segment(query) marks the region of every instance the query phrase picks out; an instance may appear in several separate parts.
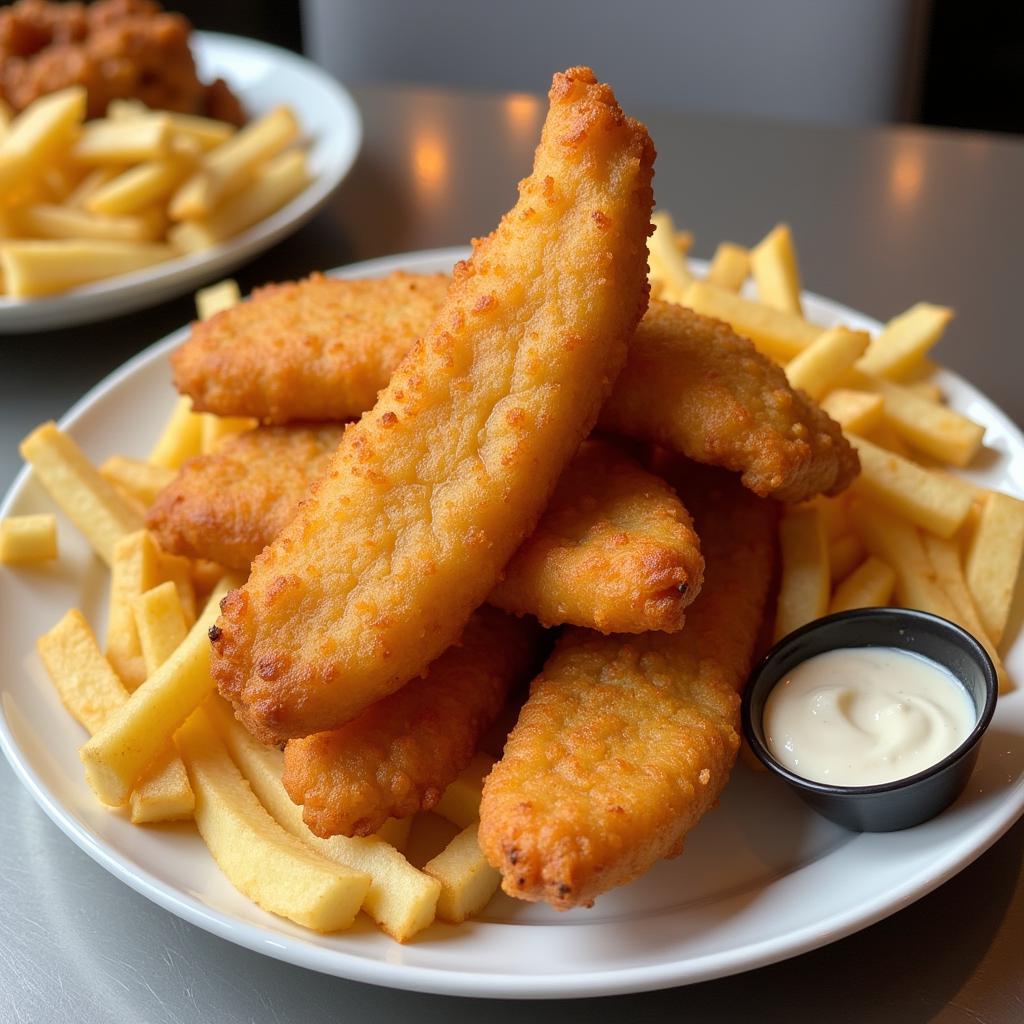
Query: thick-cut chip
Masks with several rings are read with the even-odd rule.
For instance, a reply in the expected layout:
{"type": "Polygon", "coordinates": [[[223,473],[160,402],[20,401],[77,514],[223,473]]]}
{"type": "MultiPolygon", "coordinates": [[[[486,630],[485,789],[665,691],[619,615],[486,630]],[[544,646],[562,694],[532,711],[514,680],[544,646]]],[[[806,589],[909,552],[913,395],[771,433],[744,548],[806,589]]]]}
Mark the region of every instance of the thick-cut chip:
{"type": "Polygon", "coordinates": [[[828,544],[828,561],[830,576],[833,584],[842,580],[864,560],[865,550],[862,542],[858,535],[851,533],[835,539],[828,544]]]}
{"type": "Polygon", "coordinates": [[[831,580],[826,539],[820,509],[814,503],[788,509],[780,524],[781,576],[775,622],[775,639],[780,638],[811,621],[824,615],[828,607],[831,580]]]}
{"type": "Polygon", "coordinates": [[[539,629],[528,620],[516,619],[494,609],[482,608],[471,618],[460,640],[435,661],[425,675],[375,704],[339,729],[288,742],[285,752],[284,784],[293,800],[303,805],[303,819],[316,835],[370,835],[390,817],[402,818],[433,807],[447,787],[468,764],[481,736],[499,713],[511,688],[526,680],[538,661],[539,629]]]}
{"type": "Polygon", "coordinates": [[[791,386],[802,390],[817,401],[821,400],[847,373],[868,345],[869,337],[866,332],[850,330],[844,327],[835,327],[825,332],[786,365],[785,372],[791,386]]]}
{"type": "Polygon", "coordinates": [[[966,580],[978,608],[979,614],[994,642],[1001,643],[1011,608],[1024,553],[1024,501],[993,491],[985,498],[978,523],[969,546],[965,562],[966,580]]]}
{"type": "Polygon", "coordinates": [[[395,834],[394,818],[376,836],[356,837],[335,836],[325,839],[315,836],[303,822],[301,808],[291,801],[282,783],[283,755],[278,748],[261,745],[235,720],[227,705],[218,699],[210,699],[205,708],[217,727],[235,762],[263,805],[280,825],[322,856],[370,876],[371,882],[363,902],[363,910],[397,941],[404,942],[433,922],[441,888],[440,883],[412,866],[383,836],[395,834]]]}
{"type": "Polygon", "coordinates": [[[738,292],[750,272],[750,260],[749,251],[745,248],[730,242],[721,242],[716,249],[707,274],[707,281],[718,288],[732,292],[738,292]]]}
{"type": "Polygon", "coordinates": [[[664,211],[656,211],[651,219],[654,230],[648,241],[648,257],[651,281],[659,284],[661,297],[667,301],[680,302],[684,293],[693,280],[687,265],[685,256],[676,245],[676,229],[671,215],[664,211]]]}
{"type": "Polygon", "coordinates": [[[584,443],[564,473],[539,525],[506,567],[504,580],[491,593],[489,602],[517,614],[533,614],[545,625],[572,623],[608,633],[682,629],[685,609],[699,593],[704,565],[688,513],[666,482],[646,471],[612,443],[592,439],[584,443]]]}
{"type": "Polygon", "coordinates": [[[853,389],[835,388],[821,402],[821,409],[842,427],[844,431],[864,435],[869,433],[882,422],[884,411],[884,401],[881,395],[853,389]]]}
{"type": "Polygon", "coordinates": [[[727,780],[740,743],[738,692],[749,670],[772,577],[777,516],[775,506],[746,492],[725,474],[691,468],[672,480],[695,517],[707,561],[705,584],[681,632],[606,637],[574,628],[567,629],[532,690],[500,760],[484,784],[479,841],[490,863],[502,872],[505,893],[525,900],[546,900],[558,909],[591,904],[597,896],[640,875],[659,859],[680,853],[685,835],[716,801],[727,780]]]}
{"type": "Polygon", "coordinates": [[[192,401],[185,395],[178,399],[170,416],[148,459],[154,466],[171,469],[179,469],[187,459],[200,454],[202,439],[202,417],[192,409],[192,401]]]}
{"type": "Polygon", "coordinates": [[[600,416],[602,429],[662,444],[692,459],[743,473],[743,483],[760,495],[797,503],[819,493],[840,493],[857,473],[858,460],[837,425],[815,405],[790,387],[782,369],[757,352],[749,341],[738,336],[728,325],[668,303],[654,302],[633,338],[627,364],[600,416]]]}
{"type": "Polygon", "coordinates": [[[200,321],[208,320],[221,311],[232,308],[241,302],[241,295],[239,287],[236,281],[232,279],[225,279],[196,292],[195,299],[197,314],[200,321]]]}
{"type": "Polygon", "coordinates": [[[590,429],[626,357],[627,343],[646,307],[648,286],[643,256],[650,215],[653,148],[645,128],[623,116],[609,87],[597,83],[590,69],[573,69],[554,78],[550,108],[532,174],[520,186],[520,200],[491,236],[476,243],[472,259],[459,265],[442,313],[396,372],[372,411],[348,429],[325,475],[292,520],[255,562],[247,585],[227,597],[214,644],[213,671],[221,690],[257,737],[274,742],[337,727],[414,677],[455,640],[474,609],[484,601],[517,547],[535,527],[566,465],[590,429]]]}
{"type": "Polygon", "coordinates": [[[148,675],[134,617],[133,603],[136,598],[162,581],[160,552],[149,533],[140,529],[120,539],[115,546],[112,562],[106,638],[106,656],[128,690],[134,690],[148,675]]]}
{"type": "Polygon", "coordinates": [[[271,285],[255,290],[248,300],[195,325],[187,342],[171,356],[177,388],[192,397],[196,409],[223,415],[250,415],[272,424],[298,420],[344,420],[358,417],[370,407],[416,339],[429,326],[441,308],[450,281],[446,275],[412,275],[400,272],[382,278],[351,281],[331,279],[317,273],[300,282],[271,285]]]}
{"type": "Polygon", "coordinates": [[[774,309],[802,316],[801,287],[795,247],[789,225],[779,223],[764,239],[750,251],[750,264],[757,287],[759,300],[774,309]]]}
{"type": "Polygon", "coordinates": [[[102,476],[121,491],[130,495],[147,508],[154,502],[161,491],[174,479],[175,473],[171,469],[118,455],[113,455],[100,465],[99,471],[102,476]]]}
{"type": "Polygon", "coordinates": [[[445,789],[440,799],[433,809],[434,813],[446,819],[461,829],[475,823],[479,818],[481,800],[484,781],[495,765],[495,758],[483,752],[477,752],[460,774],[445,789]]]}
{"type": "Polygon", "coordinates": [[[868,350],[857,363],[857,369],[863,373],[895,380],[902,379],[919,366],[927,353],[939,339],[953,316],[951,309],[922,302],[889,321],[883,330],[872,342],[868,350]]]}
{"type": "Polygon", "coordinates": [[[52,514],[42,513],[30,515],[10,516],[0,520],[0,564],[29,564],[55,559],[58,553],[57,546],[57,528],[56,519],[52,514]]]}
{"type": "Polygon", "coordinates": [[[887,563],[874,556],[870,556],[844,580],[838,586],[834,592],[828,610],[830,614],[860,608],[886,606],[891,598],[896,582],[896,573],[887,563]]]}
{"type": "Polygon", "coordinates": [[[445,849],[424,865],[423,871],[440,882],[441,890],[437,906],[437,917],[452,923],[460,923],[481,911],[497,891],[501,881],[501,874],[489,864],[480,847],[478,836],[478,823],[474,822],[452,839],[445,849]]]}

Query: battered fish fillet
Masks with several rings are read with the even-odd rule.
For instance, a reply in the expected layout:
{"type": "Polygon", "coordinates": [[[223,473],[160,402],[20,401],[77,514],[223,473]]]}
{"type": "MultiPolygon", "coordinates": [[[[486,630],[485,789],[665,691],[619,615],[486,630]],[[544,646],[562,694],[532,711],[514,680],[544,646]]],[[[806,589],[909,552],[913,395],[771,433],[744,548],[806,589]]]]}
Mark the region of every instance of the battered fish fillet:
{"type": "Polygon", "coordinates": [[[344,427],[333,423],[314,426],[263,427],[230,436],[214,452],[190,459],[147,511],[146,524],[165,551],[194,558],[201,557],[246,572],[253,560],[287,523],[310,485],[323,471],[340,442],[344,427]]]}
{"type": "Polygon", "coordinates": [[[378,393],[417,338],[425,332],[442,307],[450,280],[446,275],[415,275],[398,272],[379,279],[339,280],[316,274],[302,281],[271,285],[256,290],[248,300],[193,325],[190,337],[171,357],[176,388],[192,398],[194,409],[232,416],[227,410],[243,408],[263,422],[279,424],[295,420],[344,420],[356,418],[373,406],[378,393]]]}
{"type": "Polygon", "coordinates": [[[788,502],[800,502],[820,493],[835,494],[845,489],[859,471],[859,459],[839,428],[806,394],[789,386],[784,371],[726,325],[677,305],[654,301],[632,340],[627,364],[600,416],[603,430],[665,445],[698,462],[720,466],[742,474],[743,483],[755,493],[788,502]]]}
{"type": "Polygon", "coordinates": [[[289,741],[285,749],[284,785],[295,802],[303,805],[303,819],[316,835],[367,835],[376,831],[388,817],[402,818],[435,806],[445,788],[471,760],[483,734],[497,717],[511,688],[525,681],[537,666],[542,630],[535,624],[484,606],[472,616],[459,642],[440,656],[422,676],[372,706],[339,729],[289,741]]]}
{"type": "Polygon", "coordinates": [[[417,675],[460,635],[472,611],[486,599],[515,550],[538,522],[562,471],[591,428],[626,356],[626,345],[647,305],[645,246],[650,220],[654,150],[645,128],[622,114],[609,87],[598,84],[588,68],[557,75],[532,175],[521,183],[518,203],[489,238],[476,242],[471,260],[458,266],[442,312],[393,376],[374,408],[346,430],[336,455],[293,519],[256,560],[247,584],[227,596],[213,635],[212,673],[251,733],[268,743],[336,728],[417,675]]]}
{"type": "Polygon", "coordinates": [[[667,483],[644,469],[616,445],[605,440],[587,440],[567,468],[537,529],[523,544],[506,568],[504,580],[490,593],[489,602],[512,613],[534,615],[547,626],[570,623],[608,632],[675,631],[683,627],[685,609],[700,591],[703,567],[699,541],[687,511],[667,483]]]}
{"type": "Polygon", "coordinates": [[[532,689],[501,759],[485,782],[479,838],[488,861],[502,872],[504,892],[529,901],[544,900],[559,909],[591,905],[598,895],[637,878],[660,859],[680,854],[685,835],[714,804],[728,779],[739,745],[739,690],[748,672],[773,573],[777,506],[742,489],[736,480],[714,470],[697,471],[682,497],[695,516],[706,561],[704,585],[681,632],[605,637],[579,629],[567,629],[532,689]]]}

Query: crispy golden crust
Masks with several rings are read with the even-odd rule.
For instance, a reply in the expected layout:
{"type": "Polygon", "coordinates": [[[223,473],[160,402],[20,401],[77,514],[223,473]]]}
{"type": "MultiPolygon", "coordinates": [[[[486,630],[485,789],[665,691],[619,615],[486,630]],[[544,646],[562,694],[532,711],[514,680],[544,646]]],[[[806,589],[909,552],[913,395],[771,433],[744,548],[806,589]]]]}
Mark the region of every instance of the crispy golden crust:
{"type": "Polygon", "coordinates": [[[789,502],[803,501],[819,493],[835,494],[845,489],[860,470],[857,456],[837,425],[807,395],[790,387],[782,369],[755,350],[751,342],[739,336],[727,325],[671,303],[653,301],[631,344],[628,362],[600,416],[602,429],[665,445],[699,462],[720,466],[742,474],[743,483],[757,494],[789,502]]]}
{"type": "Polygon", "coordinates": [[[529,901],[545,900],[558,909],[590,905],[599,894],[637,878],[661,858],[679,854],[686,833],[716,801],[729,776],[739,745],[739,690],[748,670],[772,575],[776,522],[776,506],[741,489],[735,479],[703,472],[698,487],[682,495],[697,522],[707,563],[703,590],[690,609],[682,632],[603,637],[580,629],[567,629],[532,690],[500,760],[486,781],[481,809],[480,843],[489,861],[502,872],[505,893],[529,901]]]}
{"type": "Polygon", "coordinates": [[[586,440],[565,471],[539,525],[506,567],[504,580],[491,593],[489,602],[515,614],[534,614],[547,626],[569,623],[607,632],[675,631],[683,627],[685,609],[699,593],[703,570],[699,542],[686,509],[665,481],[646,471],[616,445],[604,440],[586,440]]]}
{"type": "Polygon", "coordinates": [[[653,148],[644,127],[624,117],[609,87],[597,84],[589,69],[575,69],[555,77],[548,114],[531,177],[520,184],[520,199],[492,236],[475,244],[473,258],[458,267],[442,313],[397,370],[373,409],[347,430],[330,466],[293,519],[255,561],[248,583],[226,597],[213,646],[212,671],[220,689],[253,734],[271,743],[337,727],[416,676],[460,634],[472,611],[484,601],[516,548],[533,529],[570,458],[591,428],[626,355],[626,344],[647,305],[645,242],[649,226],[653,148]]]}
{"type": "Polygon", "coordinates": [[[147,513],[146,524],[166,551],[181,555],[206,558],[227,567],[244,571],[291,517],[312,481],[323,471],[341,439],[343,428],[333,423],[314,426],[263,427],[226,438],[214,452],[188,460],[171,483],[159,495],[147,513]]]}
{"type": "Polygon", "coordinates": [[[295,420],[343,420],[355,418],[371,407],[400,361],[441,310],[450,280],[446,275],[415,275],[398,272],[379,279],[339,280],[316,274],[302,281],[271,285],[255,290],[250,299],[193,326],[189,339],[171,356],[176,388],[192,398],[195,409],[223,415],[246,415],[277,424],[295,420]]]}
{"type": "Polygon", "coordinates": [[[511,688],[526,680],[536,666],[541,630],[532,620],[517,619],[485,606],[473,614],[460,640],[431,664],[426,675],[410,682],[339,729],[288,742],[285,752],[284,784],[293,800],[303,806],[303,819],[316,835],[367,835],[376,831],[388,817],[402,818],[433,807],[450,781],[468,764],[483,733],[497,717],[511,688]]]}

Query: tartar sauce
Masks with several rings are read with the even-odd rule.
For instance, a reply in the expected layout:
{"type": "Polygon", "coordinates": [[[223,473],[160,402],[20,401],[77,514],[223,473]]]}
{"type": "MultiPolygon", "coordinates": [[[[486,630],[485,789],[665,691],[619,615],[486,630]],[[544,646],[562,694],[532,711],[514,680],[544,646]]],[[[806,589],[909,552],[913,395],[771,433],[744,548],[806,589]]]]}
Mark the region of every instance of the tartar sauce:
{"type": "Polygon", "coordinates": [[[840,648],[806,659],[775,685],[765,704],[762,720],[767,747],[777,760],[793,772],[809,780],[845,786],[870,786],[908,777],[935,764],[958,747],[976,725],[975,707],[965,688],[945,668],[928,659],[891,647],[840,648]]]}

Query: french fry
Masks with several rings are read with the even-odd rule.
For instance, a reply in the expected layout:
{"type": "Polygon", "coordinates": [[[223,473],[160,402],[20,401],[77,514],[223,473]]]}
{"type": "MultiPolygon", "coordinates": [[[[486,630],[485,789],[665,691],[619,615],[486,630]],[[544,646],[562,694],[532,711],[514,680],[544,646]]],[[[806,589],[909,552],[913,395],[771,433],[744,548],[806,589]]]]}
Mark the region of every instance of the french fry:
{"type": "Polygon", "coordinates": [[[210,149],[224,142],[235,134],[237,130],[235,126],[226,122],[200,116],[172,112],[166,115],[169,119],[173,135],[195,141],[204,150],[210,149]]]}
{"type": "Polygon", "coordinates": [[[874,444],[854,434],[848,434],[848,439],[856,448],[861,461],[861,475],[854,481],[853,488],[925,529],[942,537],[951,537],[961,525],[969,512],[973,499],[972,489],[953,477],[926,469],[897,454],[885,451],[874,444]]]}
{"type": "Polygon", "coordinates": [[[31,564],[56,559],[58,554],[56,518],[51,514],[33,514],[29,515],[11,516],[0,520],[0,563],[9,565],[22,564],[31,564]]]}
{"type": "Polygon", "coordinates": [[[5,243],[0,249],[0,263],[8,291],[12,296],[22,298],[48,295],[148,267],[171,258],[177,253],[164,244],[98,240],[19,240],[5,243]]]}
{"type": "Polygon", "coordinates": [[[448,843],[444,850],[425,864],[423,870],[440,883],[441,889],[437,905],[437,917],[452,923],[460,923],[483,910],[498,889],[501,879],[501,874],[488,863],[478,845],[478,822],[469,825],[448,843]]]}
{"type": "Polygon", "coordinates": [[[170,469],[120,455],[113,455],[98,467],[101,476],[116,487],[131,495],[146,507],[152,504],[158,495],[175,477],[175,472],[170,469]]]}
{"type": "Polygon", "coordinates": [[[173,582],[168,580],[144,591],[132,600],[131,607],[142,652],[148,675],[155,671],[185,639],[188,628],[177,590],[173,582]]]}
{"type": "Polygon", "coordinates": [[[169,152],[171,137],[171,125],[168,117],[157,114],[126,121],[103,119],[86,123],[78,139],[71,149],[72,158],[83,165],[130,164],[162,158],[169,152]]]}
{"type": "Polygon", "coordinates": [[[708,270],[707,280],[709,284],[729,292],[739,292],[750,271],[750,257],[747,249],[731,242],[722,242],[717,247],[708,270]]]}
{"type": "Polygon", "coordinates": [[[224,417],[208,413],[203,413],[201,449],[204,455],[215,450],[224,438],[252,429],[258,425],[258,421],[251,417],[224,417]]]}
{"type": "Polygon", "coordinates": [[[195,299],[197,315],[200,320],[207,320],[221,311],[238,304],[241,300],[241,295],[237,282],[232,279],[225,279],[196,292],[195,299]]]}
{"type": "Polygon", "coordinates": [[[777,310],[802,316],[800,279],[795,248],[788,224],[779,224],[759,243],[749,252],[750,266],[757,288],[760,301],[777,310]]]}
{"type": "Polygon", "coordinates": [[[111,566],[111,578],[106,641],[106,657],[128,691],[134,690],[148,675],[136,626],[133,605],[134,599],[161,581],[158,548],[150,534],[143,529],[124,536],[115,544],[111,566]]]}
{"type": "Polygon", "coordinates": [[[19,449],[22,455],[32,466],[37,477],[58,506],[64,511],[108,565],[112,563],[114,544],[124,535],[142,527],[142,521],[93,466],[75,442],[51,421],[40,426],[22,441],[19,449]]]}
{"type": "Polygon", "coordinates": [[[869,433],[882,422],[884,411],[884,401],[881,395],[845,388],[835,388],[827,394],[821,403],[822,409],[846,431],[863,435],[869,433]]]}
{"type": "Polygon", "coordinates": [[[389,818],[374,835],[377,838],[391,846],[400,853],[404,853],[407,848],[413,822],[413,817],[401,818],[389,818]]]}
{"type": "Polygon", "coordinates": [[[814,502],[820,509],[826,540],[830,543],[850,534],[850,525],[847,507],[847,498],[844,494],[832,498],[821,496],[815,497],[814,502]]]}
{"type": "Polygon", "coordinates": [[[71,207],[48,204],[36,204],[23,208],[18,214],[20,228],[27,235],[43,239],[107,240],[129,242],[154,242],[162,236],[165,225],[165,218],[159,210],[150,209],[137,216],[112,216],[98,215],[71,207]]]}
{"type": "Polygon", "coordinates": [[[85,117],[87,93],[82,86],[73,86],[38,98],[12,120],[0,145],[0,195],[8,195],[17,187],[32,177],[50,157],[66,145],[75,130],[85,117]]]}
{"type": "Polygon", "coordinates": [[[215,588],[202,614],[190,631],[186,639],[167,660],[134,691],[125,705],[116,711],[80,750],[88,781],[102,802],[111,806],[123,806],[128,800],[132,789],[149,764],[159,755],[176,730],[213,690],[214,684],[209,671],[210,645],[207,633],[219,614],[219,603],[233,584],[229,576],[215,588]]]}
{"type": "Polygon", "coordinates": [[[87,172],[64,201],[66,207],[78,209],[88,209],[87,205],[92,196],[107,183],[118,176],[122,170],[120,166],[96,167],[87,172]]]}
{"type": "Polygon", "coordinates": [[[169,213],[174,220],[209,218],[220,199],[241,187],[254,176],[256,169],[277,155],[298,136],[298,125],[291,111],[284,107],[279,107],[247,125],[205,155],[197,172],[183,184],[171,199],[169,213]]]}
{"type": "Polygon", "coordinates": [[[495,759],[486,753],[478,752],[463,771],[445,789],[433,811],[462,829],[467,827],[478,820],[481,795],[484,780],[494,766],[495,759]]]}
{"type": "Polygon", "coordinates": [[[188,396],[182,396],[177,399],[171,415],[147,461],[157,467],[175,470],[179,469],[186,459],[201,453],[202,437],[202,417],[193,411],[191,400],[188,396]]]}
{"type": "Polygon", "coordinates": [[[896,432],[918,450],[938,460],[960,467],[968,465],[983,444],[984,428],[967,417],[919,395],[908,388],[877,378],[871,386],[883,397],[884,418],[896,432]]]}
{"type": "Polygon", "coordinates": [[[1010,687],[1009,679],[995,645],[987,634],[968,588],[961,569],[959,551],[955,541],[941,539],[926,533],[921,538],[938,583],[945,592],[956,614],[955,621],[975,637],[984,648],[993,662],[999,682],[999,693],[1005,693],[1010,687]]]}
{"type": "Polygon", "coordinates": [[[808,322],[793,314],[780,311],[716,287],[704,281],[695,281],[687,288],[682,304],[703,315],[727,321],[739,335],[749,338],[760,351],[779,362],[787,362],[806,348],[823,333],[823,328],[808,322]]]}
{"type": "Polygon", "coordinates": [[[857,363],[857,369],[864,373],[892,380],[900,380],[912,372],[921,362],[926,354],[940,338],[953,315],[952,309],[919,302],[910,309],[889,321],[883,330],[872,342],[867,351],[857,363]]]}
{"type": "Polygon", "coordinates": [[[197,606],[195,587],[192,575],[192,563],[187,557],[172,554],[159,549],[160,578],[174,584],[186,623],[189,629],[196,620],[197,606]]]}
{"type": "Polygon", "coordinates": [[[685,291],[693,279],[686,262],[685,256],[676,245],[676,230],[671,215],[663,211],[656,211],[652,216],[654,231],[648,240],[648,255],[651,277],[661,283],[663,300],[674,302],[680,302],[685,291]]]}
{"type": "Polygon", "coordinates": [[[828,553],[820,510],[814,503],[787,509],[781,521],[779,531],[782,568],[775,622],[775,638],[779,639],[805,624],[824,615],[828,608],[830,589],[828,553]]]}
{"type": "Polygon", "coordinates": [[[96,185],[80,203],[92,213],[113,216],[121,216],[135,214],[167,198],[191,170],[193,162],[178,156],[171,156],[160,160],[144,162],[121,172],[96,185]]]}
{"type": "Polygon", "coordinates": [[[266,910],[320,932],[332,932],[348,927],[355,918],[371,884],[368,876],[320,856],[280,826],[262,806],[228,754],[218,734],[199,708],[178,731],[177,741],[196,795],[195,818],[200,834],[223,873],[238,890],[266,910]]]}
{"type": "MultiPolygon", "coordinates": [[[[872,430],[868,439],[887,452],[893,453],[916,464],[917,462],[914,456],[914,452],[898,433],[886,422],[883,416],[883,421],[872,430]]],[[[847,431],[847,437],[855,432],[847,431]]]]}
{"type": "Polygon", "coordinates": [[[834,591],[828,610],[830,614],[860,608],[886,606],[891,599],[896,580],[896,573],[891,567],[880,559],[872,555],[841,582],[834,591]]]}
{"type": "MultiPolygon", "coordinates": [[[[107,660],[101,654],[93,634],[80,611],[72,609],[48,632],[37,641],[38,652],[66,708],[91,734],[95,734],[129,699],[128,693],[107,660]]],[[[136,823],[175,820],[191,817],[194,806],[193,794],[180,762],[174,767],[175,756],[168,743],[152,766],[146,771],[132,795],[133,807],[132,821],[136,823]]]]}
{"type": "Polygon", "coordinates": [[[834,585],[844,579],[863,561],[865,554],[864,545],[857,534],[847,534],[830,542],[828,548],[828,556],[831,580],[834,585]]]}
{"type": "Polygon", "coordinates": [[[206,706],[235,762],[263,805],[281,826],[320,855],[371,876],[363,908],[384,930],[399,942],[404,942],[433,922],[441,888],[440,883],[412,866],[403,855],[379,837],[352,837],[338,836],[322,839],[314,835],[303,822],[301,808],[291,801],[281,781],[283,756],[280,750],[260,744],[247,733],[224,702],[214,699],[206,706]]]}
{"type": "Polygon", "coordinates": [[[997,645],[1002,642],[1018,581],[1024,549],[1024,502],[1004,494],[992,492],[985,497],[977,524],[967,550],[965,561],[966,582],[986,630],[997,645]]]}
{"type": "Polygon", "coordinates": [[[866,332],[849,330],[843,327],[836,327],[826,331],[788,363],[785,368],[786,375],[792,387],[802,389],[814,399],[822,399],[844,376],[866,349],[870,339],[866,332]]]}
{"type": "Polygon", "coordinates": [[[282,207],[304,189],[309,180],[304,152],[292,149],[269,161],[258,170],[250,183],[226,200],[205,219],[183,222],[168,231],[168,238],[172,245],[181,245],[186,252],[197,248],[208,248],[243,231],[282,207]]]}

